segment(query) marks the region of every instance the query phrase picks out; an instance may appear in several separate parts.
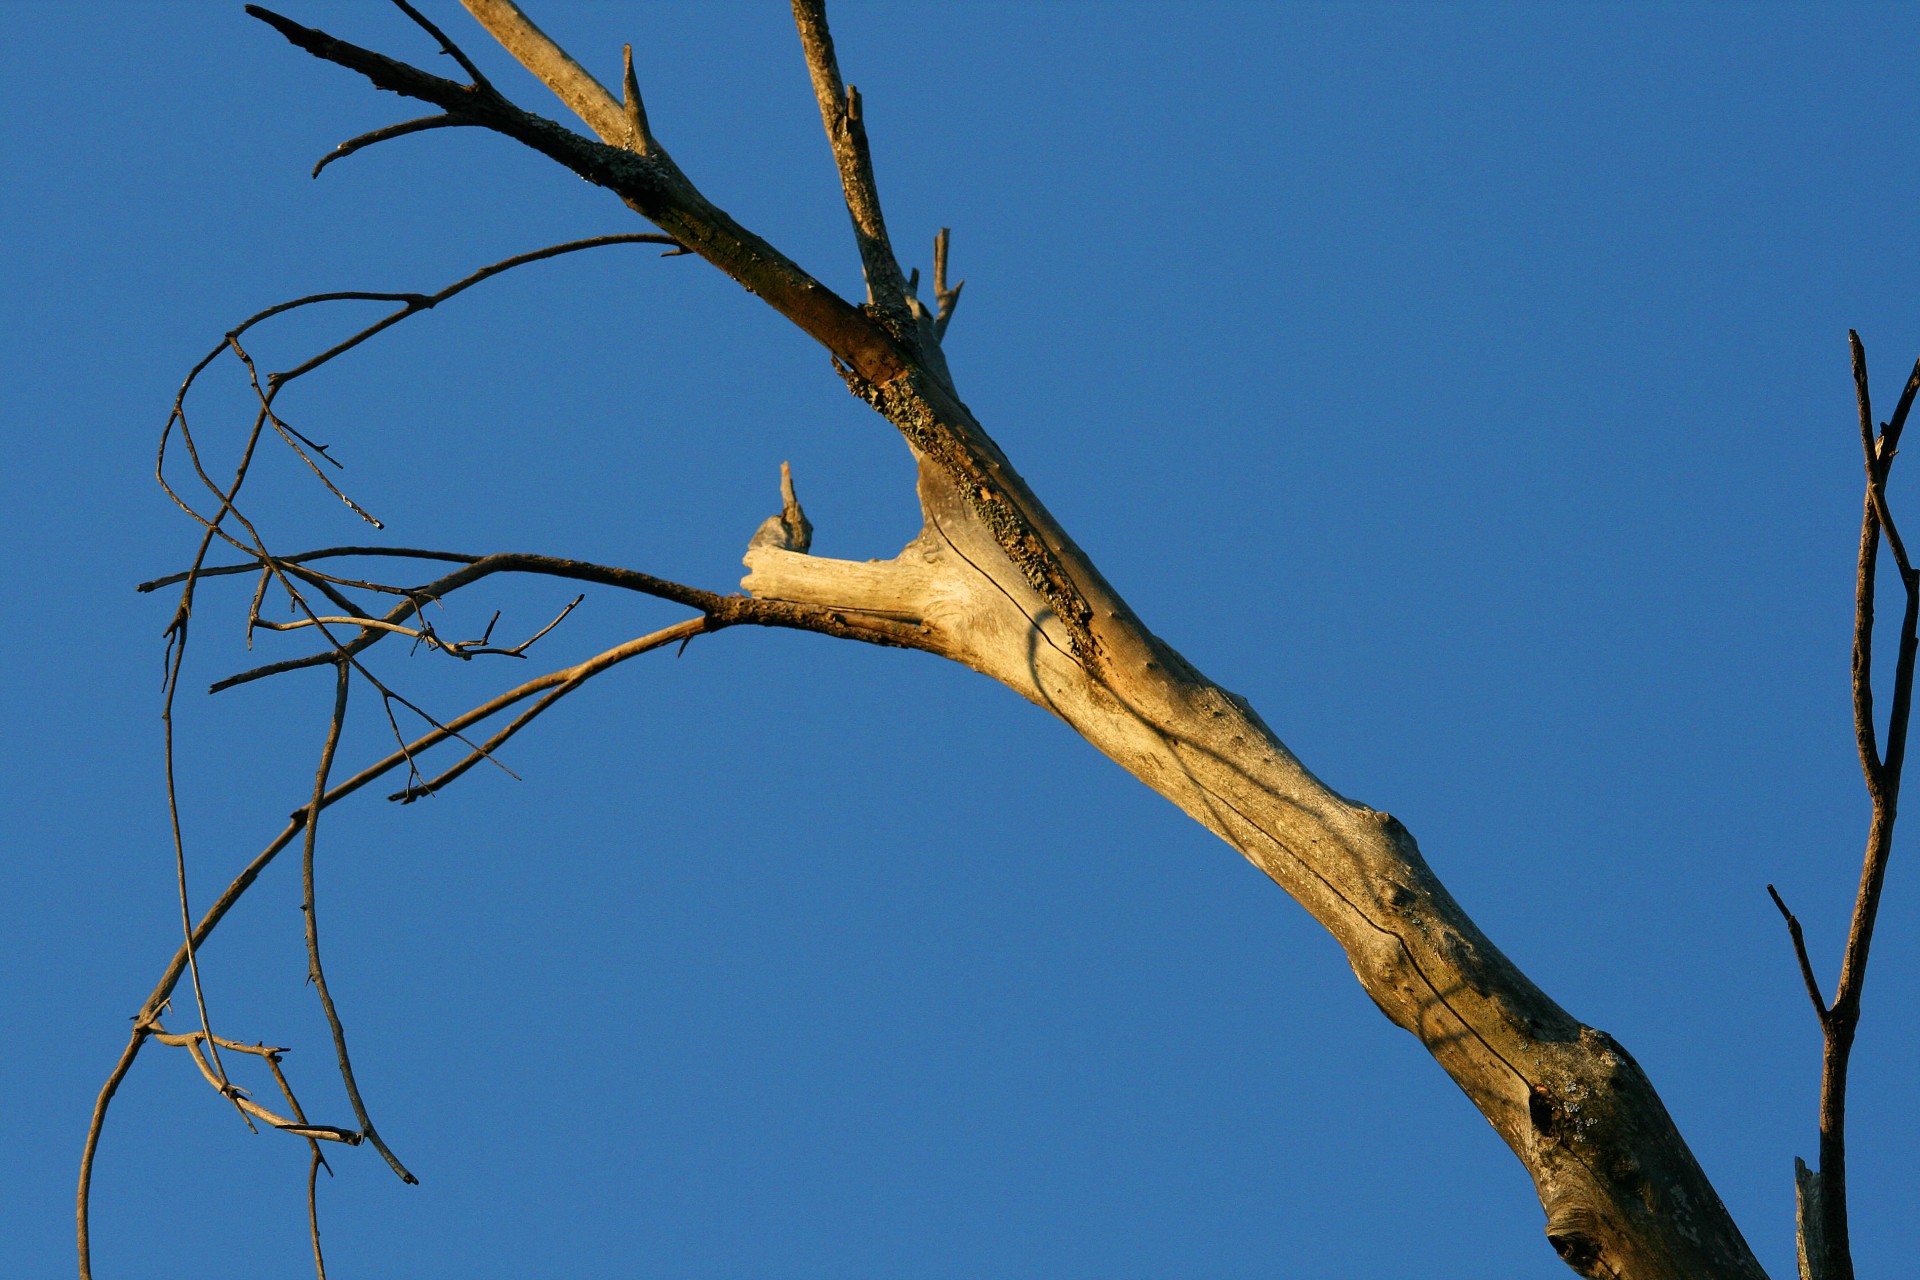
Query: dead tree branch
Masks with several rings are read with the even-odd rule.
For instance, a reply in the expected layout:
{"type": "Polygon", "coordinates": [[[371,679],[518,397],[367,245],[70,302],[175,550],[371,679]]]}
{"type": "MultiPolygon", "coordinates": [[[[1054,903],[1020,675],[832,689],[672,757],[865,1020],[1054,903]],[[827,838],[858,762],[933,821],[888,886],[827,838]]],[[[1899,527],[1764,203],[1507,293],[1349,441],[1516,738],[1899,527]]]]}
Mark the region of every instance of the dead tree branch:
{"type": "Polygon", "coordinates": [[[1804,1280],[1853,1280],[1846,1173],[1846,1094],[1851,1051],[1856,1038],[1869,955],[1892,846],[1911,711],[1916,654],[1920,652],[1920,574],[1911,563],[1888,505],[1886,486],[1905,425],[1920,385],[1920,361],[1916,361],[1891,418],[1875,429],[1865,351],[1857,333],[1849,331],[1849,346],[1866,480],[1858,561],[1851,669],[1855,737],[1872,810],[1862,868],[1835,993],[1830,1003],[1822,998],[1799,923],[1768,886],[1787,923],[1801,973],[1821,1028],[1823,1041],[1817,1170],[1796,1161],[1799,1249],[1804,1280]],[[1874,710],[1873,641],[1880,580],[1878,553],[1883,538],[1894,559],[1903,601],[1883,753],[1874,710]]]}
{"type": "Polygon", "coordinates": [[[309,980],[316,989],[331,1033],[340,1074],[362,1135],[375,1147],[397,1175],[410,1185],[418,1181],[380,1137],[363,1101],[351,1063],[344,1029],[328,985],[321,957],[315,879],[315,855],[319,825],[328,782],[345,719],[352,672],[351,664],[343,659],[336,662],[336,689],[333,708],[304,825],[302,860],[302,897],[309,980]]]}
{"type": "MultiPolygon", "coordinates": [[[[360,553],[351,547],[277,557],[235,503],[253,449],[268,428],[304,448],[273,407],[279,388],[448,294],[324,295],[398,303],[391,315],[284,374],[252,377],[259,405],[232,484],[212,480],[186,423],[183,392],[174,418],[196,478],[216,502],[212,516],[173,496],[203,528],[176,616],[169,687],[176,685],[193,595],[201,577],[256,573],[255,610],[268,583],[282,589],[327,647],[230,676],[215,688],[331,662],[336,668],[336,708],[310,801],[205,913],[150,997],[132,1040],[102,1092],[82,1168],[81,1249],[86,1258],[86,1181],[108,1102],[200,943],[277,853],[302,834],[309,907],[316,820],[327,806],[404,762],[403,801],[440,789],[585,680],[639,652],[735,624],[778,626],[926,651],[981,671],[1047,710],[1239,851],[1302,904],[1342,947],[1360,984],[1388,1017],[1415,1037],[1488,1119],[1535,1182],[1551,1245],[1577,1273],[1634,1280],[1759,1279],[1761,1270],[1648,1080],[1624,1047],[1561,1009],[1510,962],[1459,907],[1397,819],[1338,795],[1305,767],[1245,701],[1209,680],[1142,623],[1035,495],[959,397],[938,345],[961,288],[946,286],[947,233],[935,240],[934,313],[918,305],[889,244],[857,96],[843,81],[821,3],[795,0],[795,14],[869,288],[866,306],[847,301],[707,200],[649,126],[629,49],[621,96],[612,95],[509,0],[463,0],[483,26],[590,127],[589,138],[510,103],[439,31],[412,14],[468,72],[469,83],[448,80],[257,7],[247,9],[301,50],[438,109],[432,127],[479,126],[526,145],[614,195],[661,230],[654,241],[697,253],[824,346],[848,386],[899,430],[917,462],[922,531],[889,561],[841,561],[808,555],[808,526],[787,482],[780,513],[747,544],[745,596],[725,596],[632,571],[536,556],[409,553],[459,566],[417,588],[323,575],[306,563],[360,553]],[[636,591],[696,610],[698,617],[509,691],[412,739],[344,783],[327,783],[347,687],[360,674],[392,703],[360,658],[390,634],[427,638],[421,607],[497,572],[531,573],[636,591]],[[415,756],[452,738],[468,752],[430,781],[420,775],[415,756]],[[539,700],[482,744],[461,737],[470,726],[538,694],[539,700]],[[202,568],[214,540],[234,548],[240,564],[202,568]],[[354,590],[394,597],[381,613],[351,599],[354,590]],[[335,603],[338,613],[308,605],[302,587],[335,603]]],[[[1914,656],[1915,583],[1883,494],[1898,424],[1877,437],[1863,424],[1870,473],[1861,576],[1867,587],[1883,533],[1908,587],[1907,617],[1884,762],[1871,733],[1871,690],[1855,690],[1868,726],[1861,743],[1877,820],[1840,988],[1822,1023],[1854,1018],[1891,827],[1914,656]]],[[[1844,1232],[1843,1164],[1822,1133],[1822,1220],[1844,1232]]],[[[1855,670],[1870,669],[1870,611],[1855,670]]],[[[238,346],[245,324],[193,372],[238,346]]]]}

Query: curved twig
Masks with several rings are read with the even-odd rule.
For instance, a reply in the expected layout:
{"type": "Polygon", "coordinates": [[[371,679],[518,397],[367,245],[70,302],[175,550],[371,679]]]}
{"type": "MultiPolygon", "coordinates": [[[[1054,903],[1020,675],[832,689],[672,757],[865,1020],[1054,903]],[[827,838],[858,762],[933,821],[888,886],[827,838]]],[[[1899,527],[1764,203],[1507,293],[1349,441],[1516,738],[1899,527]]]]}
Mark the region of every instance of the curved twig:
{"type": "Polygon", "coordinates": [[[474,127],[480,122],[449,113],[444,113],[393,124],[358,135],[339,144],[314,164],[310,176],[317,179],[325,168],[335,162],[378,143],[420,132],[449,127],[474,127]]]}

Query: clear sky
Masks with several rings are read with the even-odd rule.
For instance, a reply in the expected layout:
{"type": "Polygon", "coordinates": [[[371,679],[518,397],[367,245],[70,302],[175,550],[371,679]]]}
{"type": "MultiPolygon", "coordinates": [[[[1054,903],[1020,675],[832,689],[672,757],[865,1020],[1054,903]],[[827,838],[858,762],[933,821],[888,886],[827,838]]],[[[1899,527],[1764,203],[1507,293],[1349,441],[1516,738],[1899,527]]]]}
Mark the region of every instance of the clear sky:
{"type": "MultiPolygon", "coordinates": [[[[839,5],[835,6],[843,69],[862,89],[895,241],[921,267],[942,224],[967,287],[947,348],[967,401],[1147,623],[1253,705],[1336,788],[1401,816],[1460,902],[1546,991],[1637,1055],[1769,1271],[1792,1275],[1791,1158],[1814,1155],[1817,1037],[1766,882],[1795,905],[1830,982],[1866,827],[1846,692],[1860,469],[1844,335],[1863,334],[1886,407],[1920,345],[1920,114],[1911,91],[1920,17],[1904,6],[839,5]]],[[[321,1206],[334,1275],[1560,1277],[1521,1167],[1415,1042],[1382,1020],[1312,921],[1235,854],[1012,693],[927,657],[742,629],[629,664],[528,731],[493,769],[406,809],[367,794],[331,811],[320,862],[329,969],[376,1122],[422,1180],[402,1187],[368,1149],[337,1153],[321,1206]]],[[[73,1175],[92,1098],[179,934],[159,758],[160,632],[173,605],[130,587],[186,563],[194,533],[151,482],[153,447],[180,375],[242,315],[310,290],[436,288],[489,261],[555,241],[642,227],[610,197],[501,139],[461,130],[406,137],[307,178],[335,142],[420,111],[297,52],[229,4],[14,4],[1,77],[9,564],[0,953],[9,988],[0,1215],[9,1275],[69,1272],[73,1175]]],[[[406,326],[288,394],[286,411],[348,464],[343,481],[389,528],[375,536],[275,454],[258,482],[280,548],[358,541],[582,556],[725,590],[790,458],[824,555],[888,557],[915,531],[906,451],[800,335],[702,263],[620,247],[522,269],[406,326]]],[[[632,41],[656,132],[714,200],[844,292],[859,272],[795,38],[779,4],[544,3],[529,9],[604,79],[632,41]]],[[[149,1048],[121,1093],[102,1152],[95,1211],[101,1277],[302,1273],[305,1148],[245,1130],[175,1051],[149,1048]]],[[[204,590],[179,721],[190,874],[200,904],[305,800],[330,688],[319,672],[206,698],[196,691],[241,664],[245,587],[204,590]]],[[[1892,871],[1854,1074],[1854,1223],[1863,1277],[1910,1266],[1920,1030],[1915,870],[1903,844],[1892,871]]],[[[204,954],[216,1031],[282,1044],[310,1114],[350,1124],[304,967],[293,860],[275,868],[204,954]]],[[[680,614],[597,592],[522,665],[386,655],[380,671],[443,715],[680,614]]],[[[426,64],[425,37],[378,4],[283,1],[289,15],[426,64]]],[[[445,626],[533,630],[573,593],[542,583],[452,604],[445,626]]],[[[431,8],[528,108],[560,111],[449,3],[431,8]]],[[[261,338],[264,361],[284,367],[369,317],[344,311],[261,338]]],[[[209,449],[230,451],[241,425],[231,382],[203,410],[209,449]]],[[[359,703],[342,764],[381,750],[377,709],[359,703]]],[[[252,661],[306,650],[300,636],[258,638],[252,661]]]]}

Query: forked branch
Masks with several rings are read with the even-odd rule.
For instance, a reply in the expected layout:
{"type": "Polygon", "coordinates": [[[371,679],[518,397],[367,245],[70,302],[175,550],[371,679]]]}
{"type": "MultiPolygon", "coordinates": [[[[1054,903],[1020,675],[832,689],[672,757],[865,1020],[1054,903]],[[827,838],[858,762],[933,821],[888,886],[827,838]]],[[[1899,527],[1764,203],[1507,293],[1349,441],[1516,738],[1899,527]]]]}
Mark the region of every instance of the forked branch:
{"type": "Polygon", "coordinates": [[[1823,1000],[1798,921],[1768,886],[1787,923],[1801,973],[1823,1034],[1817,1170],[1795,1161],[1803,1280],[1853,1280],[1847,1190],[1846,1103],[1850,1056],[1859,1025],[1862,992],[1892,844],[1911,712],[1916,653],[1920,651],[1920,574],[1911,563],[1889,507],[1886,487],[1905,425],[1920,387],[1920,360],[1916,362],[1889,421],[1875,428],[1865,351],[1856,331],[1848,334],[1865,478],[1852,651],[1852,690],[1856,742],[1872,810],[1860,879],[1833,1001],[1823,1000]],[[1892,555],[1903,598],[1884,751],[1875,718],[1873,643],[1880,580],[1879,549],[1883,539],[1892,555]]]}

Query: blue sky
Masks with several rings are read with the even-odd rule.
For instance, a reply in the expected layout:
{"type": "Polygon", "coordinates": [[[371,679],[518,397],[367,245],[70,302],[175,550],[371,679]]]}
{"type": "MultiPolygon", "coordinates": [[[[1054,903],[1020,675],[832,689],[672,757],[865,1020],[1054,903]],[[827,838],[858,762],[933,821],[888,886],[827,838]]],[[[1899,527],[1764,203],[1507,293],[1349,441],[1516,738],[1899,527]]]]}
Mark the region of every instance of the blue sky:
{"type": "MultiPolygon", "coordinates": [[[[1254,705],[1321,777],[1404,820],[1451,891],[1533,979],[1638,1056],[1770,1272],[1792,1275],[1791,1158],[1813,1155],[1817,1038],[1766,883],[1794,904],[1830,981],[1866,826],[1845,683],[1860,475],[1844,335],[1862,332],[1886,409],[1919,345],[1914,13],[1891,7],[836,5],[842,68],[862,88],[895,243],[924,270],[933,230],[949,224],[967,291],[947,343],[962,394],[1150,626],[1254,705]]],[[[1416,1043],[1383,1021],[1306,915],[1229,850],[1012,693],[926,657],[739,630],[622,667],[515,741],[507,763],[411,808],[363,795],[328,816],[319,890],[331,974],[375,1121],[423,1180],[403,1188],[367,1150],[342,1153],[321,1200],[332,1274],[775,1276],[1561,1275],[1522,1170],[1416,1043]]],[[[242,315],[311,290],[436,288],[485,263],[553,241],[641,227],[613,200],[504,140],[457,130],[398,140],[308,179],[311,162],[347,135],[419,112],[289,48],[232,4],[13,6],[6,62],[4,336],[15,557],[4,765],[12,852],[0,864],[11,1026],[0,1214],[15,1275],[70,1269],[72,1178],[91,1100],[178,934],[158,753],[159,634],[171,606],[130,586],[183,565],[194,535],[151,482],[152,449],[180,375],[242,315]]],[[[819,350],[702,263],[621,247],[525,268],[409,324],[287,395],[288,414],[349,464],[344,483],[402,545],[578,555],[725,590],[790,458],[823,555],[887,557],[915,531],[908,462],[891,429],[846,395],[819,350]]],[[[632,41],[656,132],[711,198],[845,292],[858,270],[795,38],[779,5],[540,5],[548,30],[608,80],[632,41]]],[[[305,1267],[303,1148],[245,1132],[178,1055],[150,1048],[121,1093],[100,1159],[95,1254],[101,1276],[184,1277],[241,1257],[271,1276],[305,1267]]],[[[318,672],[205,698],[195,691],[241,664],[245,588],[203,595],[181,713],[184,814],[197,901],[246,861],[305,797],[330,691],[318,672]]],[[[1920,961],[1905,844],[1891,875],[1854,1073],[1854,1217],[1861,1274],[1892,1274],[1911,1251],[1920,961]]],[[[310,1113],[347,1122],[304,967],[293,863],[269,874],[204,954],[216,1030],[281,1044],[310,1113]]],[[[599,592],[521,666],[385,657],[382,672],[443,715],[679,615],[599,592]]],[[[361,541],[365,529],[276,455],[256,480],[278,546],[361,541]]],[[[289,15],[422,63],[432,50],[387,8],[286,3],[289,15]]],[[[534,629],[573,593],[538,583],[452,604],[448,624],[534,629]]],[[[368,318],[347,310],[262,337],[263,359],[284,367],[368,318]]],[[[378,711],[360,703],[342,763],[380,751],[378,711]]],[[[231,447],[233,386],[209,394],[203,433],[231,447]]],[[[560,108],[490,52],[496,81],[535,111],[560,108]]],[[[487,42],[450,4],[434,11],[477,54],[487,42]]]]}

